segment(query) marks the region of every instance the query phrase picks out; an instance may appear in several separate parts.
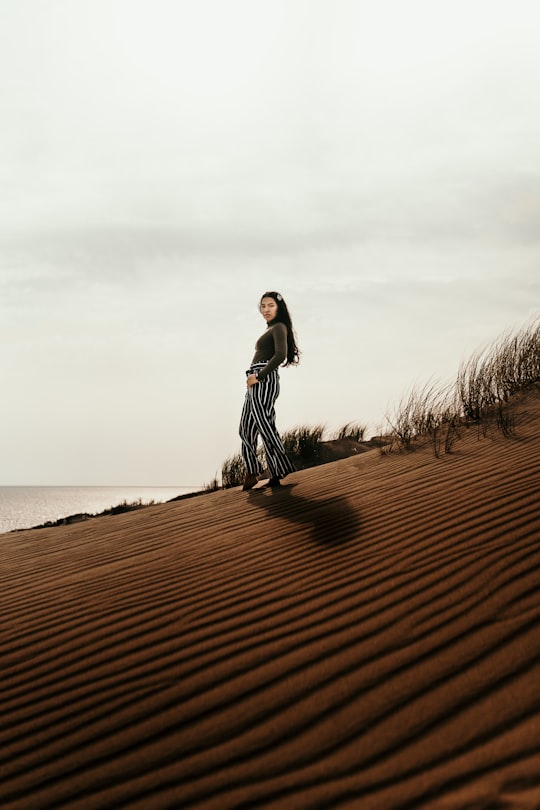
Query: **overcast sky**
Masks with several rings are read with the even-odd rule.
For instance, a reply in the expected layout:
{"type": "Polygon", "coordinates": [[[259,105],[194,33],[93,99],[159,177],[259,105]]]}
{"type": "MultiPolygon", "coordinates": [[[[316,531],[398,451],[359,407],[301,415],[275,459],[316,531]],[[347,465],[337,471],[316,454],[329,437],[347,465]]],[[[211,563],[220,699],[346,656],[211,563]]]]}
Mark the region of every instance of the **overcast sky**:
{"type": "Polygon", "coordinates": [[[256,308],[261,292],[278,288],[289,303],[303,353],[300,367],[281,371],[282,393],[277,405],[279,428],[322,422],[333,428],[355,419],[377,430],[389,408],[416,382],[453,379],[461,361],[508,329],[517,328],[539,312],[540,195],[540,4],[532,0],[173,0],[0,0],[0,363],[0,484],[114,484],[199,486],[212,479],[227,456],[240,450],[237,428],[245,387],[244,373],[264,324],[256,308]]]}

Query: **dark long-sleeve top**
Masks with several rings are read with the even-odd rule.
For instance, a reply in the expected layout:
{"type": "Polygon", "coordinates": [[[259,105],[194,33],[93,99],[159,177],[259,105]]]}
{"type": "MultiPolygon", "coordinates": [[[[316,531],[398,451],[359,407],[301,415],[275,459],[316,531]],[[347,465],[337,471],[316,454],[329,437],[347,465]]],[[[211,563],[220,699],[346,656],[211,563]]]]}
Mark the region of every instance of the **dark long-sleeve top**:
{"type": "Polygon", "coordinates": [[[276,369],[283,363],[287,356],[287,327],[283,322],[278,322],[268,326],[267,329],[256,342],[255,351],[252,361],[252,363],[267,361],[267,365],[258,372],[258,378],[263,379],[270,373],[276,369]]]}

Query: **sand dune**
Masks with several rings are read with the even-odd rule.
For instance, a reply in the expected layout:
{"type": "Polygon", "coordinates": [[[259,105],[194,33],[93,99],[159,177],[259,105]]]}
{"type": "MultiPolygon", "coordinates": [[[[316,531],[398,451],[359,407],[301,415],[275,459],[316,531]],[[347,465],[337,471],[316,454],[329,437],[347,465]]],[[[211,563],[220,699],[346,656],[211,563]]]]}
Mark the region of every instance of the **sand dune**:
{"type": "Polygon", "coordinates": [[[65,527],[6,535],[0,538],[1,633],[0,806],[5,810],[48,808],[96,809],[229,808],[436,808],[540,808],[540,400],[531,397],[521,403],[517,438],[483,437],[471,428],[451,455],[436,460],[428,447],[409,454],[384,457],[377,451],[294,474],[282,490],[244,493],[237,489],[65,527]]]}

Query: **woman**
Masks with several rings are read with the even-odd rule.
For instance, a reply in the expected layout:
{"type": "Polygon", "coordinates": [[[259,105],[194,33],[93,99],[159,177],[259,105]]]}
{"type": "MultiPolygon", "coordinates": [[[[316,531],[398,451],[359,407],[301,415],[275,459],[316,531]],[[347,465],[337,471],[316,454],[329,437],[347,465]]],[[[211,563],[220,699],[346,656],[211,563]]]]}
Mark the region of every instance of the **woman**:
{"type": "Polygon", "coordinates": [[[290,315],[284,299],[278,292],[271,291],[263,293],[259,305],[259,309],[267,324],[266,330],[256,343],[255,352],[250,367],[246,372],[247,378],[247,390],[240,423],[240,435],[242,442],[242,454],[246,467],[246,474],[243,490],[251,490],[258,481],[262,468],[257,455],[257,442],[260,434],[264,446],[268,470],[270,474],[269,486],[276,487],[280,485],[280,480],[296,469],[287,456],[275,423],[275,402],[280,392],[278,366],[296,365],[299,361],[299,351],[290,315]]]}

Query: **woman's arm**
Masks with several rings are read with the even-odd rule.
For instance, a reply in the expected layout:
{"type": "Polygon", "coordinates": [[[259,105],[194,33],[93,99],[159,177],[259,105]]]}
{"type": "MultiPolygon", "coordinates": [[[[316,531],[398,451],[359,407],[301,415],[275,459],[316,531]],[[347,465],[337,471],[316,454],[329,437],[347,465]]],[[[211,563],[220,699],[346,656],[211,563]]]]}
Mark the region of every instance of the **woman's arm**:
{"type": "Polygon", "coordinates": [[[279,322],[271,327],[274,344],[274,353],[266,365],[255,374],[251,375],[247,378],[247,385],[250,387],[258,382],[263,380],[266,376],[279,367],[287,357],[287,328],[285,324],[279,322]]]}

